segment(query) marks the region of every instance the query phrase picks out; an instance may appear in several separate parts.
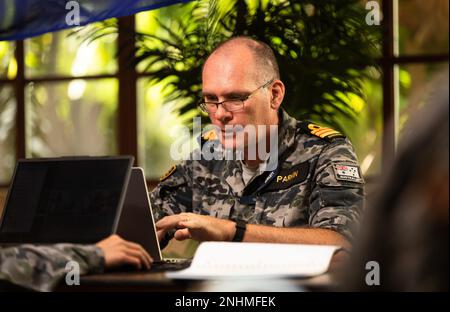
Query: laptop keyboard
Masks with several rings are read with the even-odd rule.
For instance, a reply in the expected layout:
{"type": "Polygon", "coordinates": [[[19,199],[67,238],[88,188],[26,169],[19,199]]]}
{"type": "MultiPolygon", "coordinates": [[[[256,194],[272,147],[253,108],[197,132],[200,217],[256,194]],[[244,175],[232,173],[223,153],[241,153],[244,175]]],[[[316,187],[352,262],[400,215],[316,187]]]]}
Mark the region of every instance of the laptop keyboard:
{"type": "Polygon", "coordinates": [[[150,271],[157,272],[164,271],[168,271],[181,270],[186,268],[190,266],[191,262],[191,259],[167,258],[169,259],[163,259],[163,261],[159,262],[154,262],[151,267],[150,271]]]}

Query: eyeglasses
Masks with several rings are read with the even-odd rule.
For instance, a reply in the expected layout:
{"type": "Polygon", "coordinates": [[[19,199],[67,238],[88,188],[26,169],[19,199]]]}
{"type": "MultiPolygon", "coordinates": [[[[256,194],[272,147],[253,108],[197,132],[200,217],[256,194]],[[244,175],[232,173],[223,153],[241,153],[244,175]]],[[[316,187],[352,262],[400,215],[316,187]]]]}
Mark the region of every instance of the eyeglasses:
{"type": "Polygon", "coordinates": [[[274,78],[273,78],[261,86],[254,90],[248,95],[242,98],[238,99],[227,100],[220,102],[202,102],[198,104],[201,110],[205,112],[206,113],[215,113],[217,110],[219,105],[223,105],[222,106],[226,111],[231,112],[237,111],[242,109],[244,106],[244,101],[248,100],[250,98],[260,89],[268,87],[274,80],[274,78]]]}

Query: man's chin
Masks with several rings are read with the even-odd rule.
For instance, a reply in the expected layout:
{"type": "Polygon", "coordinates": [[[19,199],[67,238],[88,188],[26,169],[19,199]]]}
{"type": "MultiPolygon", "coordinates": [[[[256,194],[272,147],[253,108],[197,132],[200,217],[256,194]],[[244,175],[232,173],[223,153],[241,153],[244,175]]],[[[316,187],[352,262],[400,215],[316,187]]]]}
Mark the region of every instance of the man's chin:
{"type": "Polygon", "coordinates": [[[242,142],[237,142],[236,138],[226,138],[223,136],[222,136],[220,141],[224,149],[228,150],[232,150],[234,151],[238,149],[243,149],[244,145],[244,143],[242,142]]]}

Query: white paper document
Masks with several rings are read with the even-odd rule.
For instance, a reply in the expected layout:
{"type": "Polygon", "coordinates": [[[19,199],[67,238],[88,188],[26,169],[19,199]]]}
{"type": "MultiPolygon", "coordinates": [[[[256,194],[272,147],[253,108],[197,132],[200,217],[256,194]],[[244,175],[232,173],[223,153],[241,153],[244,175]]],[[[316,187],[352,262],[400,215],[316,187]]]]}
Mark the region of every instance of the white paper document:
{"type": "Polygon", "coordinates": [[[183,270],[172,272],[167,272],[167,277],[175,279],[205,279],[251,277],[307,277],[319,275],[325,273],[328,269],[332,257],[335,251],[341,247],[336,246],[318,245],[284,244],[258,243],[209,242],[205,242],[200,244],[196,252],[190,267],[183,270]]]}

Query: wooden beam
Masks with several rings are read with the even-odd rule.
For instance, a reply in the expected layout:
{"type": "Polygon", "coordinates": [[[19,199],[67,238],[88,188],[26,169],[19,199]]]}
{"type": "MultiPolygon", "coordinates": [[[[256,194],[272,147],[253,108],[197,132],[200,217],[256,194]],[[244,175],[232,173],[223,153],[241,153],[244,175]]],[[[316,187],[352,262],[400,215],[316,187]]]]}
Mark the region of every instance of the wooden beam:
{"type": "Polygon", "coordinates": [[[397,120],[395,106],[395,76],[394,78],[395,70],[393,60],[395,56],[394,49],[394,7],[393,0],[386,0],[382,2],[383,20],[382,26],[383,36],[383,55],[381,64],[383,76],[382,84],[383,86],[383,122],[382,145],[382,171],[385,172],[394,159],[395,152],[397,120]]]}
{"type": "Polygon", "coordinates": [[[137,103],[136,88],[137,76],[135,67],[133,62],[135,42],[135,23],[134,16],[128,16],[119,18],[118,27],[119,31],[118,40],[118,66],[119,88],[118,119],[118,124],[119,154],[126,155],[133,155],[135,158],[135,166],[138,162],[137,129],[137,103]]]}
{"type": "Polygon", "coordinates": [[[17,159],[26,157],[26,135],[25,122],[26,118],[25,113],[25,79],[24,56],[24,44],[23,40],[18,40],[20,41],[16,41],[15,56],[17,64],[17,74],[13,82],[14,86],[16,105],[16,157],[17,159]]]}

